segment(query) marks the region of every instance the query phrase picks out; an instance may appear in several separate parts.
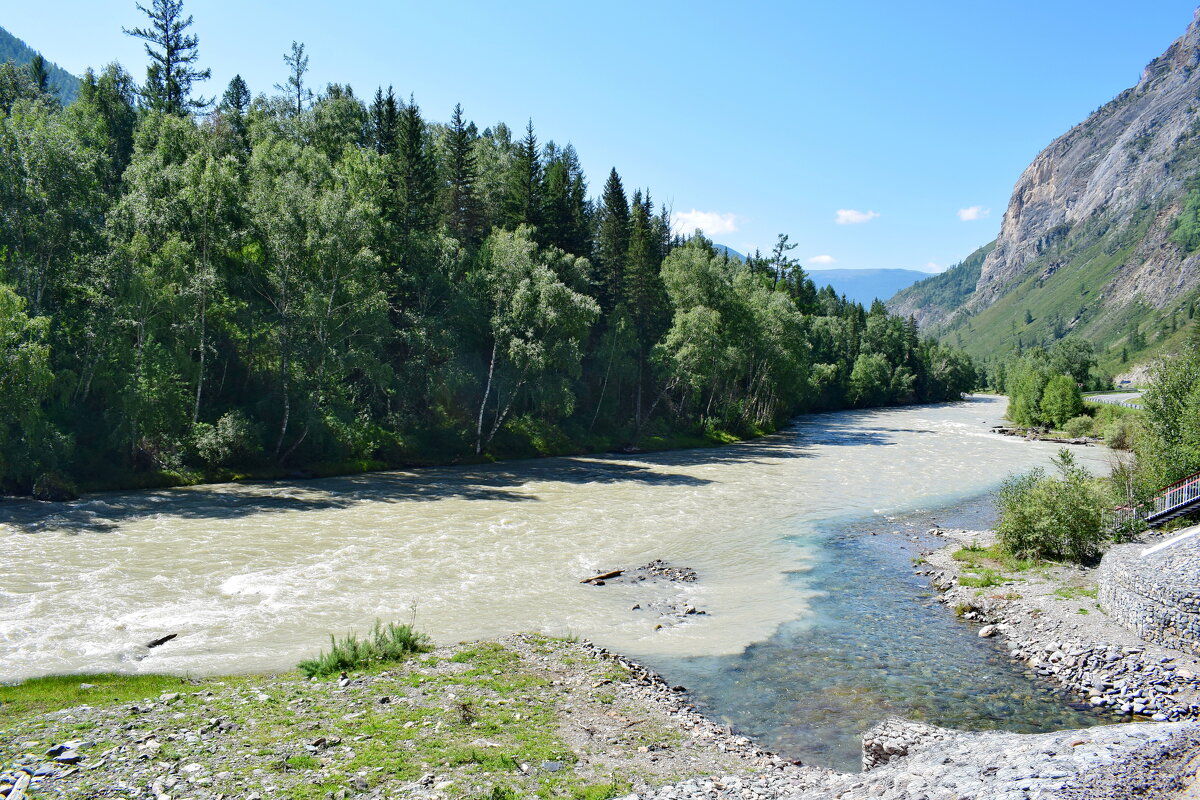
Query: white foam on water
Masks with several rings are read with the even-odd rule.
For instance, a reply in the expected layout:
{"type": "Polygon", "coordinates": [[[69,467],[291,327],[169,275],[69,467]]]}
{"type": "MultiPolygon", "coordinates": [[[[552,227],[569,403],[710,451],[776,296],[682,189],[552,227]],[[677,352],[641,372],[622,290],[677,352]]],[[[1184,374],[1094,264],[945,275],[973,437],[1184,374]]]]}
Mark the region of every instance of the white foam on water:
{"type": "MultiPolygon", "coordinates": [[[[984,399],[958,405],[820,414],[801,419],[791,430],[764,440],[720,448],[629,457],[583,457],[354,476],[295,484],[206,486],[98,496],[62,506],[16,502],[0,510],[0,680],[59,671],[110,669],[204,673],[288,668],[328,644],[328,634],[366,630],[375,619],[407,621],[415,608],[418,627],[446,643],[528,629],[586,636],[632,654],[710,655],[732,653],[769,637],[780,624],[806,617],[811,593],[802,577],[822,555],[822,525],[836,518],[888,519],[918,507],[937,507],[988,490],[1010,473],[1045,464],[1058,447],[986,433],[1004,407],[999,400],[984,399]],[[697,570],[701,581],[662,589],[708,612],[656,632],[654,616],[630,611],[650,590],[615,583],[599,588],[579,584],[580,579],[607,569],[632,568],[658,558],[697,570]],[[147,653],[144,643],[170,633],[178,638],[147,653]]],[[[1103,451],[1076,451],[1097,464],[1103,451]]]]}

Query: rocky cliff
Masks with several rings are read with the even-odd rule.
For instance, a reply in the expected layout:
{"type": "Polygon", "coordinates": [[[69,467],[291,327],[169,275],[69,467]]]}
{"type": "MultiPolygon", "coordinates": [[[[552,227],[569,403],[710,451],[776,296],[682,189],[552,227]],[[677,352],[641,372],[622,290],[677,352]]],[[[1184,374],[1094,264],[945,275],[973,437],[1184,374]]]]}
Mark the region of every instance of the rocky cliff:
{"type": "MultiPolygon", "coordinates": [[[[973,289],[958,298],[957,309],[933,301],[930,295],[940,284],[926,281],[892,299],[892,309],[940,327],[940,333],[956,332],[977,355],[1022,343],[1034,345],[1075,331],[1105,347],[1119,350],[1131,327],[1187,307],[1185,302],[1200,286],[1200,250],[1176,233],[1184,216],[1194,214],[1200,165],[1200,11],[1183,36],[1146,67],[1139,81],[1043,150],[1017,180],[995,245],[983,260],[973,289]]],[[[1147,330],[1133,343],[1157,341],[1159,330],[1147,330]]],[[[1180,328],[1176,319],[1169,334],[1180,328]]]]}

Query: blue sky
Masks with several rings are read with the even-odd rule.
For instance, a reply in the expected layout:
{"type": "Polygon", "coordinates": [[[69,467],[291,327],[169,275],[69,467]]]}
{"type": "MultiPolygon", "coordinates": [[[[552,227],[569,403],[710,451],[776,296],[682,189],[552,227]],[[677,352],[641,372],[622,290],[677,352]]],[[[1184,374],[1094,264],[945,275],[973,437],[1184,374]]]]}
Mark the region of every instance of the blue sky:
{"type": "MultiPolygon", "coordinates": [[[[366,98],[381,84],[415,97],[429,119],[444,121],[457,101],[481,127],[502,120],[519,129],[531,117],[540,138],[576,145],[595,194],[614,164],[628,187],[649,187],[657,201],[668,201],[678,219],[701,224],[714,239],[740,250],[769,249],[781,231],[799,246],[792,254],[815,267],[944,269],[996,235],[1014,181],[1041,148],[1139,78],[1142,67],[1185,31],[1197,0],[1024,0],[716,3],[663,0],[576,2],[387,2],[294,0],[286,5],[227,0],[188,0],[203,62],[214,74],[202,90],[218,95],[236,72],[259,94],[286,77],[282,56],[295,38],[308,46],[312,83],[347,82],[366,98]]],[[[73,73],[117,59],[141,79],[145,60],[139,43],[121,34],[121,27],[143,23],[131,0],[6,4],[0,24],[73,73]]]]}

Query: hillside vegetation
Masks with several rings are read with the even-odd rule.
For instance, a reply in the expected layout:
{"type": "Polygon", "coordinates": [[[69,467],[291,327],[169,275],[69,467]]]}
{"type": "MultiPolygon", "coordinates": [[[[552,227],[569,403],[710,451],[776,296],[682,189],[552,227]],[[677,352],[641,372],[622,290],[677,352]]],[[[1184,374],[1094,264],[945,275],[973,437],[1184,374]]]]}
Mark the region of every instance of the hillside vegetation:
{"type": "MultiPolygon", "coordinates": [[[[64,104],[69,104],[75,100],[79,93],[80,79],[48,60],[45,64],[49,87],[57,98],[64,104]]],[[[0,27],[0,64],[11,62],[18,67],[30,64],[39,54],[24,42],[4,29],[0,27]]]]}

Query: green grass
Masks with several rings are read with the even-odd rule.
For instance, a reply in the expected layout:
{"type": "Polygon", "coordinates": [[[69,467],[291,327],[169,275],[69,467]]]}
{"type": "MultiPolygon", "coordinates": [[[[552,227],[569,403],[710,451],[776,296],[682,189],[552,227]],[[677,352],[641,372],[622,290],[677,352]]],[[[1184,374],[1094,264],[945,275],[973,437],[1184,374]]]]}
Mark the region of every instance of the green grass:
{"type": "Polygon", "coordinates": [[[1073,600],[1082,597],[1086,597],[1094,599],[1098,596],[1098,587],[1065,586],[1055,589],[1054,594],[1058,597],[1065,600],[1073,600]]]}
{"type": "Polygon", "coordinates": [[[329,652],[322,651],[317,658],[300,662],[297,667],[306,677],[325,677],[346,671],[367,669],[400,662],[415,654],[432,650],[432,644],[428,637],[415,631],[411,625],[388,623],[385,627],[378,619],[366,639],[359,640],[356,634],[351,633],[339,640],[331,634],[331,646],[329,652]]]}
{"type": "Polygon", "coordinates": [[[958,579],[960,585],[972,588],[985,588],[1002,585],[1011,579],[995,570],[984,567],[976,567],[967,569],[958,579]]]}
{"type": "Polygon", "coordinates": [[[126,675],[105,673],[38,677],[13,685],[0,685],[0,718],[7,720],[40,714],[86,704],[91,705],[137,701],[156,697],[165,692],[196,691],[195,682],[186,678],[164,675],[126,675]],[[79,688],[86,683],[96,687],[89,689],[79,688]]]}
{"type": "Polygon", "coordinates": [[[1003,550],[998,543],[985,547],[973,543],[954,552],[951,557],[956,560],[964,563],[967,569],[984,566],[1018,572],[1026,571],[1042,565],[1037,560],[1017,558],[1003,550]]]}

